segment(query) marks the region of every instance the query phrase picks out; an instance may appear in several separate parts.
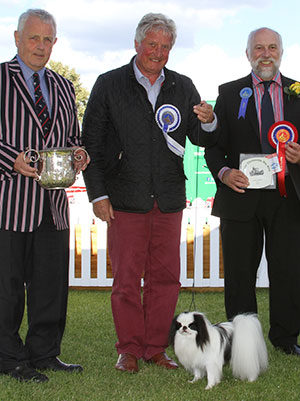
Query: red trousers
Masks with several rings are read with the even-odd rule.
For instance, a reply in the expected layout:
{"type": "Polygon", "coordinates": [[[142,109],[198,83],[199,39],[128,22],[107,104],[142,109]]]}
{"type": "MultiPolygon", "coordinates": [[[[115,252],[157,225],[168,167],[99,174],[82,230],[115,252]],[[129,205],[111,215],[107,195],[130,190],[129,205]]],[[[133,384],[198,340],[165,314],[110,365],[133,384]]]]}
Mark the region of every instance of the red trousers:
{"type": "Polygon", "coordinates": [[[180,243],[182,212],[170,213],[161,213],[156,204],[151,211],[145,214],[120,212],[114,211],[115,218],[108,232],[108,245],[114,279],[111,298],[112,310],[118,341],[116,345],[118,354],[129,353],[134,355],[138,358],[150,359],[153,355],[164,351],[168,344],[169,329],[174,315],[180,287],[180,243]],[[144,284],[143,291],[141,294],[141,279],[144,275],[144,284]]]}

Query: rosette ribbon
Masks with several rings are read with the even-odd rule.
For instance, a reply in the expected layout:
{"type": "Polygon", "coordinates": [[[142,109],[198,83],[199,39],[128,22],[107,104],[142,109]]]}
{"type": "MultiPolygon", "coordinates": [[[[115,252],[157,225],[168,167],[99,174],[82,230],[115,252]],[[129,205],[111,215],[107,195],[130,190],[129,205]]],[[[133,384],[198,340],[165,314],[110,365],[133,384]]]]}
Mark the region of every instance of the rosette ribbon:
{"type": "Polygon", "coordinates": [[[155,118],[158,125],[162,130],[166,142],[169,149],[178,156],[184,158],[185,148],[169,135],[169,133],[174,131],[180,126],[181,120],[181,116],[178,108],[173,105],[169,104],[164,104],[157,110],[155,118]]]}
{"type": "Polygon", "coordinates": [[[286,121],[281,121],[273,124],[270,128],[268,134],[268,138],[269,142],[273,148],[276,148],[278,158],[281,171],[277,173],[279,191],[281,196],[287,196],[285,184],[286,159],[285,154],[285,144],[289,142],[297,142],[298,138],[298,132],[296,127],[292,124],[286,121]]]}

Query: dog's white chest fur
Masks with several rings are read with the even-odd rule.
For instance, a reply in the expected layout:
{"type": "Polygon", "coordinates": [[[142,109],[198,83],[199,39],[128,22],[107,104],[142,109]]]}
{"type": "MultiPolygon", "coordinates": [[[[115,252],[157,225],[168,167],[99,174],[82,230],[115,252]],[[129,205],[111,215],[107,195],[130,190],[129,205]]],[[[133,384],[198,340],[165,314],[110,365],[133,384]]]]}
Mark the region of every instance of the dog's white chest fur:
{"type": "Polygon", "coordinates": [[[182,334],[177,332],[175,336],[174,349],[177,356],[181,364],[187,369],[193,371],[194,367],[198,365],[205,364],[205,361],[198,357],[200,356],[197,347],[196,348],[195,336],[194,334],[188,335],[190,334],[182,334]]]}

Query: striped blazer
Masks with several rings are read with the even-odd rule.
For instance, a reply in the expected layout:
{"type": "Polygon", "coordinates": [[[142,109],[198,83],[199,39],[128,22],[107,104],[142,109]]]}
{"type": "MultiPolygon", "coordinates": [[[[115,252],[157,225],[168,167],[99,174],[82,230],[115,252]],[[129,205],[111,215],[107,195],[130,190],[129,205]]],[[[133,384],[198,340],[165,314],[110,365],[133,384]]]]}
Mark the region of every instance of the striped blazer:
{"type": "Polygon", "coordinates": [[[13,167],[16,159],[20,152],[24,151],[28,148],[39,150],[55,147],[67,147],[80,145],[80,133],[75,102],[75,93],[72,83],[53,71],[46,68],[45,78],[48,84],[52,115],[52,123],[50,132],[46,140],[44,139],[41,125],[37,116],[32,98],[25,82],[19,63],[15,57],[12,61],[0,64],[0,90],[1,94],[0,101],[0,229],[24,232],[30,232],[36,229],[41,223],[43,211],[44,198],[49,194],[51,211],[56,228],[60,230],[68,228],[69,222],[69,215],[68,202],[65,190],[45,190],[32,178],[26,177],[15,172],[13,167]]]}

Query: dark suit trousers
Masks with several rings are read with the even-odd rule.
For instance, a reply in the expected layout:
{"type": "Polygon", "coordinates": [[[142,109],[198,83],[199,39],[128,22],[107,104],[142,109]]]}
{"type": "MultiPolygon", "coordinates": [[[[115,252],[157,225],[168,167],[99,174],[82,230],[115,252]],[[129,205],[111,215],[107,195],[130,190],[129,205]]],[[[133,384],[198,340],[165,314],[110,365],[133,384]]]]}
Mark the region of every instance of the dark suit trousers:
{"type": "Polygon", "coordinates": [[[30,360],[39,360],[60,354],[60,346],[65,325],[68,288],[69,244],[69,230],[57,231],[54,225],[50,210],[47,193],[42,223],[35,232],[25,233],[0,230],[1,256],[0,279],[0,370],[4,371],[30,360]],[[25,339],[20,339],[19,330],[24,313],[25,299],[27,300],[28,331],[25,339]]]}
{"type": "Polygon", "coordinates": [[[270,315],[270,325],[269,338],[274,346],[288,346],[296,343],[300,328],[300,204],[289,177],[287,177],[286,184],[288,192],[288,198],[282,198],[277,190],[261,190],[259,203],[254,217],[247,222],[221,219],[221,229],[223,249],[225,278],[225,304],[227,317],[231,318],[239,313],[248,312],[257,312],[257,306],[255,290],[256,277],[263,249],[264,235],[266,242],[266,255],[268,264],[270,315]]]}

